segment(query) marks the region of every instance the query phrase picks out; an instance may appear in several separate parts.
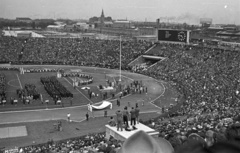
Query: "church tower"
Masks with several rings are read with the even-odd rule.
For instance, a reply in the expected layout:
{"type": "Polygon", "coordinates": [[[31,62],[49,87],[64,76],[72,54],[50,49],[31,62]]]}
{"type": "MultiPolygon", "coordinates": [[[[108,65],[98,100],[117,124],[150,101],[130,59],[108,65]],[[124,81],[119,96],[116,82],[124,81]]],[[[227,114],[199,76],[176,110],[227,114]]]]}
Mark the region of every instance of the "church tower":
{"type": "Polygon", "coordinates": [[[104,24],[104,20],[105,18],[103,8],[102,11],[100,19],[101,24],[104,24]]]}
{"type": "Polygon", "coordinates": [[[101,17],[104,18],[105,16],[104,17],[104,12],[102,8],[102,10],[101,17]]]}

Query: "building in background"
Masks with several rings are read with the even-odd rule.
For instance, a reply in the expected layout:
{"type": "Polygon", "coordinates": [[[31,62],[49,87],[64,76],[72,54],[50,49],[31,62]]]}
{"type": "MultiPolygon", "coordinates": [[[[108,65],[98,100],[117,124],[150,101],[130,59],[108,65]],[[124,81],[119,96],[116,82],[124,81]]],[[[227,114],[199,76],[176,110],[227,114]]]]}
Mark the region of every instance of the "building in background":
{"type": "MultiPolygon", "coordinates": [[[[92,28],[92,25],[91,26],[88,24],[84,22],[78,22],[75,24],[75,26],[77,30],[82,30],[84,31],[87,30],[87,29],[92,28]]],[[[94,26],[94,25],[93,25],[94,26]]],[[[94,28],[94,27],[93,28],[94,28]]]]}
{"type": "Polygon", "coordinates": [[[133,27],[133,23],[132,25],[131,21],[125,20],[117,20],[113,22],[113,27],[116,28],[132,28],[133,27]]]}
{"type": "Polygon", "coordinates": [[[155,42],[157,41],[157,36],[155,35],[141,35],[139,36],[135,36],[134,38],[138,41],[142,41],[155,42]]]}
{"type": "Polygon", "coordinates": [[[104,11],[105,10],[102,10],[101,15],[100,17],[96,17],[95,15],[95,17],[91,17],[89,20],[89,25],[95,24],[94,25],[93,27],[96,28],[111,27],[113,23],[112,18],[110,16],[106,17],[105,18],[104,11]]]}
{"type": "Polygon", "coordinates": [[[21,22],[28,23],[32,23],[32,20],[30,18],[24,17],[17,17],[16,20],[16,22],[21,22]]]}
{"type": "Polygon", "coordinates": [[[71,32],[75,31],[76,27],[75,29],[75,25],[65,25],[64,27],[64,31],[71,32]]]}
{"type": "Polygon", "coordinates": [[[138,28],[137,28],[139,32],[139,35],[156,35],[156,28],[154,27],[140,27],[138,28]]]}
{"type": "Polygon", "coordinates": [[[48,25],[47,28],[47,30],[54,31],[59,31],[64,29],[64,25],[48,25]]]}
{"type": "Polygon", "coordinates": [[[207,28],[211,26],[212,22],[213,22],[211,18],[200,18],[200,24],[201,24],[203,28],[207,28]]]}

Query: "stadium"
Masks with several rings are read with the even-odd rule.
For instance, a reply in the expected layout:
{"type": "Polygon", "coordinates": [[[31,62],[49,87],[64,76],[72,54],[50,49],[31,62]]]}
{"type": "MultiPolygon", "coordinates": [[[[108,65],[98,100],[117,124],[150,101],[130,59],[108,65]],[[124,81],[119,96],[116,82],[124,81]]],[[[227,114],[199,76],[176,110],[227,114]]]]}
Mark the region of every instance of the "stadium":
{"type": "Polygon", "coordinates": [[[240,128],[240,49],[238,33],[236,26],[216,28],[211,27],[213,20],[209,18],[200,18],[201,27],[165,23],[161,23],[159,18],[156,22],[143,23],[124,20],[113,21],[110,17],[105,17],[103,10],[101,16],[89,18],[90,23],[78,23],[70,24],[72,20],[66,20],[67,25],[63,19],[57,21],[57,25],[50,25],[55,21],[50,19],[34,21],[29,18],[18,18],[13,21],[4,21],[4,28],[0,22],[1,31],[0,40],[0,153],[123,153],[146,153],[151,152],[160,153],[217,152],[239,152],[240,128]],[[23,28],[7,27],[10,22],[23,28]],[[31,23],[32,29],[28,27],[31,23]]]}
{"type": "MultiPolygon", "coordinates": [[[[239,53],[230,49],[211,46],[198,46],[187,43],[188,32],[181,31],[185,36],[179,36],[178,31],[161,29],[158,36],[160,42],[154,44],[143,41],[129,41],[70,38],[40,38],[20,39],[12,37],[1,37],[1,85],[1,141],[1,145],[9,149],[18,146],[18,150],[29,152],[35,150],[46,152],[59,150],[60,146],[64,146],[65,151],[86,149],[89,144],[83,145],[81,141],[91,141],[86,136],[96,137],[100,141],[107,143],[104,139],[105,128],[110,116],[115,116],[116,111],[125,107],[131,108],[138,104],[140,111],[140,122],[158,131],[158,136],[168,140],[174,148],[179,147],[180,143],[188,140],[190,135],[198,130],[197,138],[204,141],[205,136],[204,132],[212,131],[220,135],[222,131],[216,131],[222,128],[227,132],[238,122],[239,94],[239,53]],[[103,100],[110,102],[113,108],[105,107],[99,109],[103,100]],[[95,110],[88,111],[89,104],[94,106],[95,110]],[[119,53],[121,53],[121,71],[119,67],[119,53]],[[69,140],[73,146],[68,146],[69,140]],[[49,144],[55,144],[50,149],[49,144]],[[88,119],[84,116],[89,113],[88,119]],[[175,36],[172,40],[170,35],[175,36]],[[7,130],[11,132],[3,132],[7,130]]],[[[118,149],[120,141],[113,140],[109,142],[118,149]]]]}

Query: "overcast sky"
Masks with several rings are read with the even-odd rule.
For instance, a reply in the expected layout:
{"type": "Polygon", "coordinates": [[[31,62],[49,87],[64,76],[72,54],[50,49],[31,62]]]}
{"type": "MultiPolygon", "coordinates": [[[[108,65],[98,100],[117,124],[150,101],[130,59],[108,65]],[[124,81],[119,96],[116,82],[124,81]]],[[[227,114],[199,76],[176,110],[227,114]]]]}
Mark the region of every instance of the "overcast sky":
{"type": "Polygon", "coordinates": [[[161,18],[161,21],[166,21],[166,18],[170,18],[170,22],[176,21],[175,22],[199,23],[199,18],[213,18],[213,23],[240,24],[240,0],[0,0],[0,17],[15,19],[17,17],[29,17],[33,19],[38,18],[56,18],[83,19],[87,19],[93,16],[100,16],[102,8],[104,10],[105,16],[110,16],[114,19],[125,19],[139,21],[156,21],[157,18],[161,18]]]}

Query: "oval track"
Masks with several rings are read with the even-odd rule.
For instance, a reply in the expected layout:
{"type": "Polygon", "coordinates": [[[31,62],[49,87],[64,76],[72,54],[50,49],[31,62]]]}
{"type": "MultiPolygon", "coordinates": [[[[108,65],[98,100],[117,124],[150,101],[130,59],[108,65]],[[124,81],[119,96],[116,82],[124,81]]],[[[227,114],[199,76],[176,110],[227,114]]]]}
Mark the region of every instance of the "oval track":
{"type": "MultiPolygon", "coordinates": [[[[74,121],[81,121],[85,119],[85,115],[87,111],[87,106],[85,105],[83,106],[79,106],[62,108],[33,110],[16,111],[2,112],[0,114],[1,115],[0,122],[1,124],[25,122],[43,121],[50,120],[66,119],[68,113],[71,113],[71,119],[74,121]]],[[[148,94],[136,94],[125,97],[121,99],[121,107],[116,106],[115,100],[111,100],[113,103],[113,109],[108,111],[108,115],[114,115],[117,109],[123,109],[124,106],[127,106],[128,102],[131,102],[131,105],[134,106],[136,102],[140,103],[140,108],[141,112],[147,112],[160,111],[158,107],[151,102],[158,98],[164,93],[165,89],[163,84],[147,76],[142,75],[128,72],[122,71],[122,77],[125,77],[132,81],[133,80],[142,80],[144,85],[148,88],[148,94]],[[142,106],[143,100],[144,102],[144,106],[142,106]]],[[[20,66],[23,67],[29,67],[33,68],[44,67],[52,68],[75,69],[81,69],[85,73],[109,74],[113,74],[118,75],[120,71],[116,70],[97,68],[88,67],[68,66],[44,66],[20,66]]],[[[95,117],[99,116],[103,116],[103,111],[98,111],[93,113],[95,117]]]]}

